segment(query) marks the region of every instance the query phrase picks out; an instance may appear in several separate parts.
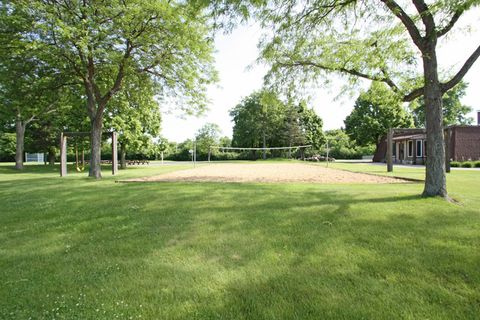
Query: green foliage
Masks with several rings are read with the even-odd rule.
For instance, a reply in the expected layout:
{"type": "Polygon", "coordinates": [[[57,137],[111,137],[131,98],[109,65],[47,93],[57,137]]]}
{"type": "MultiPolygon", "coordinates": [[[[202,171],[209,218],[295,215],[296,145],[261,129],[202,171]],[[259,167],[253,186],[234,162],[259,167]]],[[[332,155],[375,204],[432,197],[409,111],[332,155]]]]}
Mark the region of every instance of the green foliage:
{"type": "Polygon", "coordinates": [[[181,161],[191,161],[192,159],[192,155],[189,151],[193,151],[194,142],[192,139],[188,139],[180,143],[176,143],[175,146],[172,146],[172,153],[168,154],[166,158],[170,160],[181,161]]]}
{"type": "Polygon", "coordinates": [[[239,147],[265,147],[275,145],[279,138],[278,131],[282,124],[286,107],[274,93],[266,91],[255,92],[245,98],[236,106],[230,111],[230,115],[234,123],[232,145],[239,147]]]}
{"type": "Polygon", "coordinates": [[[461,167],[466,168],[470,168],[474,167],[474,166],[473,162],[467,161],[468,162],[463,162],[461,163],[461,167]]]}
{"type": "Polygon", "coordinates": [[[197,131],[195,135],[195,141],[188,139],[178,144],[170,146],[169,151],[166,155],[166,158],[170,160],[191,161],[192,157],[190,150],[194,150],[194,143],[196,146],[197,160],[204,161],[208,159],[209,151],[211,154],[211,160],[233,160],[239,157],[238,153],[232,153],[220,151],[216,148],[210,148],[220,146],[227,147],[231,146],[231,139],[228,137],[221,137],[221,129],[216,123],[207,123],[197,131]]]}
{"type": "Polygon", "coordinates": [[[195,136],[196,140],[196,144],[197,158],[199,160],[204,160],[208,158],[208,154],[209,152],[213,153],[217,153],[219,151],[216,149],[211,149],[211,147],[216,147],[220,145],[220,137],[221,131],[220,127],[216,124],[212,123],[206,123],[203,127],[198,130],[195,136]]]}
{"type": "Polygon", "coordinates": [[[324,140],[322,128],[323,123],[321,118],[317,115],[313,109],[307,107],[306,102],[302,101],[297,104],[292,102],[286,103],[282,102],[278,96],[272,92],[255,92],[246,98],[239,104],[231,110],[230,114],[234,123],[232,145],[242,147],[259,147],[290,146],[310,144],[317,149],[323,144],[324,140]]]}
{"type": "Polygon", "coordinates": [[[296,109],[299,115],[299,122],[302,134],[304,135],[304,139],[305,143],[313,146],[313,149],[318,149],[325,141],[323,130],[323,123],[322,119],[318,116],[312,108],[308,108],[306,102],[302,100],[297,106],[293,106],[294,109],[296,109]]]}
{"type": "Polygon", "coordinates": [[[480,47],[474,49],[461,67],[451,74],[439,75],[439,70],[447,70],[447,66],[440,67],[437,58],[437,48],[440,38],[452,33],[457,22],[470,9],[479,5],[479,0],[431,1],[423,0],[405,1],[383,0],[379,1],[335,0],[315,0],[299,3],[292,0],[272,0],[261,12],[262,24],[268,28],[268,32],[260,45],[261,51],[260,61],[271,66],[266,78],[267,82],[275,86],[280,86],[287,90],[297,91],[318,84],[319,80],[329,81],[328,75],[332,73],[343,75],[348,81],[346,87],[354,88],[361,78],[384,83],[404,102],[410,102],[421,96],[425,96],[427,115],[427,135],[429,155],[424,195],[447,197],[446,177],[441,165],[445,160],[441,115],[441,95],[454,87],[465,75],[480,56],[480,47]]]}
{"type": "MultiPolygon", "coordinates": [[[[461,104],[461,100],[465,95],[468,84],[462,81],[452,89],[444,94],[442,103],[443,109],[443,122],[444,126],[459,125],[470,125],[473,121],[472,117],[467,117],[467,114],[472,111],[472,107],[461,104]]],[[[424,98],[420,96],[420,98],[412,102],[409,106],[413,116],[416,127],[425,127],[425,107],[424,98]]]]}
{"type": "Polygon", "coordinates": [[[165,97],[180,97],[176,104],[187,111],[202,110],[206,102],[204,93],[207,85],[217,77],[212,68],[213,60],[213,46],[208,39],[209,27],[206,16],[199,12],[194,12],[188,4],[174,1],[138,0],[122,2],[111,0],[99,2],[70,2],[64,6],[41,1],[16,2],[16,8],[27,13],[37,21],[29,31],[35,35],[33,45],[43,48],[53,58],[69,66],[70,74],[85,85],[86,94],[93,93],[99,96],[92,97],[99,108],[120,89],[124,79],[139,73],[147,74],[157,85],[157,93],[165,97]],[[94,86],[93,91],[86,85],[90,82],[94,86]]]}
{"type": "Polygon", "coordinates": [[[1,132],[0,133],[0,161],[14,161],[14,158],[16,150],[16,140],[15,133],[1,132]]]}
{"type": "Polygon", "coordinates": [[[121,147],[133,153],[144,153],[146,148],[150,154],[154,152],[152,139],[160,134],[161,122],[161,114],[159,105],[155,98],[155,84],[146,74],[135,74],[125,80],[121,90],[113,99],[109,108],[110,112],[106,116],[106,126],[119,133],[118,141],[121,147]]]}
{"type": "MultiPolygon", "coordinates": [[[[3,123],[14,124],[18,133],[17,152],[19,156],[23,153],[25,141],[29,150],[44,152],[52,149],[53,140],[56,139],[58,144],[58,134],[61,129],[52,125],[59,125],[66,108],[74,98],[73,93],[76,85],[66,71],[65,65],[58,60],[48,56],[37,44],[38,38],[31,33],[31,28],[36,22],[36,18],[15,2],[8,2],[0,1],[0,117],[3,123]]],[[[17,159],[17,168],[22,169],[23,156],[17,159]]]]}
{"type": "MultiPolygon", "coordinates": [[[[79,85],[82,89],[80,106],[85,108],[89,118],[93,140],[91,176],[100,178],[100,138],[105,119],[109,126],[126,131],[121,145],[130,144],[130,148],[150,148],[152,140],[147,136],[158,132],[159,123],[158,106],[153,102],[153,97],[175,106],[179,110],[190,113],[198,113],[205,109],[207,101],[205,93],[208,85],[216,80],[216,73],[213,68],[213,42],[210,38],[211,23],[207,15],[189,2],[177,1],[140,0],[122,1],[113,0],[101,1],[67,1],[61,4],[54,2],[37,0],[27,1],[19,0],[5,4],[2,0],[0,8],[2,16],[14,21],[11,25],[22,26],[18,31],[7,33],[15,35],[10,42],[20,42],[29,54],[18,54],[18,65],[24,69],[28,64],[33,66],[38,79],[49,79],[47,71],[54,70],[53,75],[60,75],[60,85],[79,85]],[[126,106],[131,99],[136,108],[146,109],[136,111],[126,106]]],[[[28,92],[28,80],[17,84],[28,92]]],[[[58,101],[50,93],[49,101],[58,101]]]]}
{"type": "Polygon", "coordinates": [[[231,147],[232,145],[232,140],[231,138],[227,136],[224,136],[219,139],[219,146],[224,147],[231,147]]]}
{"type": "Polygon", "coordinates": [[[304,145],[306,142],[306,138],[302,131],[300,118],[300,114],[295,106],[292,106],[286,109],[282,126],[279,131],[279,133],[281,136],[281,140],[284,141],[284,145],[287,146],[304,145]]]}
{"type": "Polygon", "coordinates": [[[450,164],[451,167],[455,167],[472,168],[480,168],[480,161],[451,161],[450,164]]]}
{"type": "Polygon", "coordinates": [[[42,114],[54,109],[55,105],[59,98],[59,92],[63,82],[68,81],[68,76],[60,74],[64,66],[46,58],[34,44],[35,40],[28,36],[31,27],[34,23],[34,18],[18,8],[12,3],[1,1],[0,6],[0,50],[0,114],[3,120],[7,119],[12,123],[19,121],[28,123],[42,114]]]}
{"type": "Polygon", "coordinates": [[[364,146],[379,143],[381,138],[385,136],[389,128],[408,128],[413,127],[413,121],[412,117],[403,107],[397,96],[385,85],[381,83],[374,82],[367,92],[362,92],[356,101],[353,109],[350,115],[345,118],[345,130],[351,139],[355,141],[357,145],[364,146]]]}
{"type": "Polygon", "coordinates": [[[451,161],[450,164],[451,167],[460,167],[461,165],[461,163],[457,161],[451,161]]]}
{"type": "MultiPolygon", "coordinates": [[[[346,88],[355,88],[361,78],[385,84],[402,99],[412,102],[411,93],[424,85],[424,74],[416,67],[423,61],[418,47],[419,42],[436,43],[436,37],[426,37],[419,39],[425,32],[424,21],[418,11],[423,5],[416,7],[413,3],[381,1],[374,2],[315,0],[298,5],[293,1],[272,0],[258,11],[261,22],[269,31],[260,43],[261,53],[259,60],[271,66],[266,78],[268,84],[282,87],[288,90],[297,91],[315,85],[322,79],[326,85],[330,82],[329,76],[334,73],[344,77],[347,82],[346,88]],[[413,23],[417,32],[410,32],[404,24],[407,19],[413,23]],[[403,21],[397,16],[402,15],[403,21]]],[[[459,0],[457,1],[433,1],[434,3],[419,2],[425,5],[426,13],[432,17],[434,30],[440,37],[449,32],[459,17],[478,4],[477,0],[459,0]],[[453,23],[450,28],[445,28],[449,23],[453,23]]],[[[420,96],[423,92],[419,90],[413,96],[420,96]]],[[[444,73],[445,78],[452,75],[444,73]]]]}
{"type": "MultiPolygon", "coordinates": [[[[373,155],[375,149],[375,145],[371,144],[365,144],[362,146],[357,145],[347,134],[344,129],[337,129],[335,130],[330,130],[325,132],[325,138],[328,139],[329,147],[329,157],[337,159],[361,159],[363,155],[373,155]]],[[[326,155],[326,146],[325,144],[321,150],[323,155],[326,155]]]]}
{"type": "Polygon", "coordinates": [[[417,79],[416,74],[410,71],[415,63],[415,52],[411,46],[409,37],[397,23],[395,16],[373,4],[366,4],[357,5],[357,1],[334,2],[323,0],[318,0],[296,6],[293,1],[271,1],[261,13],[261,17],[265,26],[273,27],[273,31],[267,35],[260,45],[262,51],[260,60],[271,65],[267,78],[268,83],[298,90],[323,80],[327,83],[329,74],[334,72],[344,76],[350,85],[355,86],[361,76],[374,80],[383,81],[387,78],[406,87],[400,89],[408,91],[412,84],[411,79],[417,79]]]}

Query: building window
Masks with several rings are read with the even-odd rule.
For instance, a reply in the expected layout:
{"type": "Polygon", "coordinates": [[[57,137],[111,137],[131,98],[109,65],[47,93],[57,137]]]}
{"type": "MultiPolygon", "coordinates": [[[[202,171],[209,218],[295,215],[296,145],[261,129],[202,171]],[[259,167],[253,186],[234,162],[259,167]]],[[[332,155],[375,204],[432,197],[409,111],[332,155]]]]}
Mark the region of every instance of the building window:
{"type": "Polygon", "coordinates": [[[426,158],[427,154],[427,143],[425,140],[423,143],[423,154],[426,158]]]}
{"type": "Polygon", "coordinates": [[[421,140],[417,140],[416,143],[416,157],[422,157],[423,155],[422,141],[421,140]]]}
{"type": "Polygon", "coordinates": [[[413,157],[413,142],[414,141],[410,140],[408,142],[408,157],[413,157]]]}

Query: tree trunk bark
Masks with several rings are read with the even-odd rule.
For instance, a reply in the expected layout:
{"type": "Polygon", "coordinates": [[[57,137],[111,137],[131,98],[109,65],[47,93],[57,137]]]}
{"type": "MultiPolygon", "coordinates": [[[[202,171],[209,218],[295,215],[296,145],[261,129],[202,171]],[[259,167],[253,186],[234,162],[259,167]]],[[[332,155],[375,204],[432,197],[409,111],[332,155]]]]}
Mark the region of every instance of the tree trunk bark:
{"type": "Polygon", "coordinates": [[[91,157],[90,162],[89,177],[93,177],[97,179],[101,179],[101,146],[103,123],[103,115],[97,115],[91,122],[91,157]]]}
{"type": "Polygon", "coordinates": [[[424,89],[427,138],[427,145],[426,174],[425,185],[423,193],[424,196],[435,196],[448,197],[446,185],[445,160],[442,103],[442,93],[440,83],[438,77],[438,70],[436,52],[436,41],[432,41],[433,43],[426,45],[426,49],[423,53],[423,61],[425,85],[424,89]]]}
{"type": "Polygon", "coordinates": [[[24,142],[25,130],[25,126],[21,120],[17,120],[16,123],[16,146],[15,165],[15,169],[20,170],[22,170],[24,166],[23,165],[24,142]]]}
{"type": "Polygon", "coordinates": [[[121,143],[120,146],[120,169],[125,169],[127,168],[126,159],[126,148],[125,143],[121,143]]]}
{"type": "Polygon", "coordinates": [[[55,164],[55,150],[53,147],[49,149],[48,154],[48,161],[50,166],[54,166],[55,164]]]}

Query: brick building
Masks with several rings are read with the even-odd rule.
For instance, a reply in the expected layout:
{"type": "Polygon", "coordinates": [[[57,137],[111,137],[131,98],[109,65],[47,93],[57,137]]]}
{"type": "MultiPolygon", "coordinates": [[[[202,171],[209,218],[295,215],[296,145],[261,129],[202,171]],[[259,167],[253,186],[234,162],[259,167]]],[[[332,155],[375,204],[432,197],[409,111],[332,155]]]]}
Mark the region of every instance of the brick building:
{"type": "MultiPolygon", "coordinates": [[[[447,152],[451,161],[457,161],[480,160],[480,110],[477,113],[477,125],[468,126],[462,125],[448,126],[445,130],[446,141],[448,144],[447,152]]],[[[416,164],[424,164],[427,158],[426,149],[426,129],[395,129],[393,136],[393,163],[416,164]]],[[[386,162],[387,147],[386,136],[378,145],[373,160],[375,162],[386,162]]]]}

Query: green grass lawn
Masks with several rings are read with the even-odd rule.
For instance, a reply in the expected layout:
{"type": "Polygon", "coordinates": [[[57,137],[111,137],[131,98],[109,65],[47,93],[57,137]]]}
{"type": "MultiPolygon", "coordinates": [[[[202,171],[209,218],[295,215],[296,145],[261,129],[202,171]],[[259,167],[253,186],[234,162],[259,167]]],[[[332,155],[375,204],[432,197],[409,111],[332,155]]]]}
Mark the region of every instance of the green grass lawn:
{"type": "MultiPolygon", "coordinates": [[[[58,178],[58,167],[27,166],[25,173],[17,173],[4,164],[0,169],[0,319],[359,319],[479,319],[480,308],[480,171],[453,171],[448,177],[449,192],[462,204],[448,203],[440,199],[424,199],[418,196],[423,188],[421,183],[369,185],[250,184],[230,183],[115,183],[106,166],[103,181],[93,181],[78,173],[62,178],[58,178]]],[[[120,172],[120,178],[144,176],[191,167],[185,164],[130,169],[120,172]]],[[[382,174],[385,168],[368,165],[335,163],[331,167],[382,174]]],[[[395,168],[394,174],[417,178],[424,175],[423,169],[395,168]]]]}

